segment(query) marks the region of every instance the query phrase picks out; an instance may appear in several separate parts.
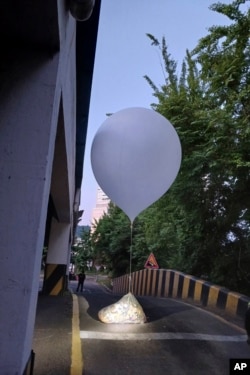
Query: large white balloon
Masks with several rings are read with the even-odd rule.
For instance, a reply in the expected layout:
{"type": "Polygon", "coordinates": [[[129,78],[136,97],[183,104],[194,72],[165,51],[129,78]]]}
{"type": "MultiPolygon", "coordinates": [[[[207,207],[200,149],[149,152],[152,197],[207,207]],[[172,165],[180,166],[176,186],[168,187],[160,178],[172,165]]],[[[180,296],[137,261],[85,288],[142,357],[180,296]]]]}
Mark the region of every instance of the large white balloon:
{"type": "Polygon", "coordinates": [[[132,222],[138,214],[157,200],[170,188],[178,173],[181,162],[181,145],[177,134],[174,128],[168,120],[157,112],[144,108],[136,107],[122,110],[110,116],[99,128],[93,140],[91,152],[91,160],[93,172],[98,183],[102,189],[111,200],[124,211],[132,222]]]}

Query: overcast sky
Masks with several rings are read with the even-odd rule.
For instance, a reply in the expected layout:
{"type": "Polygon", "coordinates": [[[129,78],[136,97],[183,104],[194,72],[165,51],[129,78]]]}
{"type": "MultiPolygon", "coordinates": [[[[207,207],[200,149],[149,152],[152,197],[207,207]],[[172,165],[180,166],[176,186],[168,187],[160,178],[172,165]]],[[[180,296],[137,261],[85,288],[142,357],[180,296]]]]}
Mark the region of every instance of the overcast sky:
{"type": "MultiPolygon", "coordinates": [[[[92,89],[86,149],[84,163],[80,209],[85,210],[79,225],[90,225],[92,210],[95,206],[97,186],[92,170],[90,160],[90,153],[92,141],[97,130],[105,120],[107,113],[113,113],[128,107],[141,107],[150,108],[155,99],[152,95],[152,89],[142,76],[147,75],[158,85],[164,83],[164,76],[161,67],[161,60],[160,55],[156,48],[152,46],[146,34],[150,33],[160,40],[165,36],[169,52],[178,63],[180,69],[187,48],[191,51],[196,45],[199,39],[207,34],[207,29],[213,25],[224,24],[228,22],[226,17],[208,9],[215,1],[206,0],[102,0],[92,89]]],[[[222,1],[227,4],[232,1],[222,1]]]]}

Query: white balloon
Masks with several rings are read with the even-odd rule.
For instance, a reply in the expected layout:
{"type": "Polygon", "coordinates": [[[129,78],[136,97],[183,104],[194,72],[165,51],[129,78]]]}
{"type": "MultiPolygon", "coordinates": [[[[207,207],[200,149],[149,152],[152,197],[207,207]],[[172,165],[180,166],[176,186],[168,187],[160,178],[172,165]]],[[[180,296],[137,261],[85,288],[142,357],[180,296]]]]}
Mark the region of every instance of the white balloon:
{"type": "Polygon", "coordinates": [[[132,223],[137,215],[157,200],[167,191],[174,181],[178,173],[181,162],[181,146],[179,138],[174,128],[168,120],[157,112],[145,108],[135,107],[125,109],[118,112],[107,118],[98,130],[93,140],[91,151],[91,162],[94,175],[99,185],[109,198],[126,213],[132,223]]]}

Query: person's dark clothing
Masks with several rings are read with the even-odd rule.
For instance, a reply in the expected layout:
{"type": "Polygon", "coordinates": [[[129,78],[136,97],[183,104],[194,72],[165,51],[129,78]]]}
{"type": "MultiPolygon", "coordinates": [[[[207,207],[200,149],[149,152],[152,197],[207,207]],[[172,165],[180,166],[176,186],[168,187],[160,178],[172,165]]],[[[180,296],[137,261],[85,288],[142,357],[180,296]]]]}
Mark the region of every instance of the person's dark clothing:
{"type": "Polygon", "coordinates": [[[83,290],[83,286],[85,279],[85,275],[84,273],[80,273],[78,276],[78,284],[76,292],[77,291],[80,289],[81,293],[83,290]]]}

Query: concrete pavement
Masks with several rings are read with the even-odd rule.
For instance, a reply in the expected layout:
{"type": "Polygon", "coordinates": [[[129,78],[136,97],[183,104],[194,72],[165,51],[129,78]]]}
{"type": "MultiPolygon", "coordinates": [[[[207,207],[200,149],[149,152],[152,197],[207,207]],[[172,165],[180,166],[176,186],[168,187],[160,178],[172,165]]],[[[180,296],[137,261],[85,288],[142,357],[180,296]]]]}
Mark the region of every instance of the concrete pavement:
{"type": "Polygon", "coordinates": [[[34,371],[33,372],[34,375],[69,375],[71,370],[72,338],[72,328],[73,300],[71,292],[67,292],[61,296],[50,296],[39,294],[38,301],[35,328],[33,342],[33,349],[35,353],[34,371]]]}

